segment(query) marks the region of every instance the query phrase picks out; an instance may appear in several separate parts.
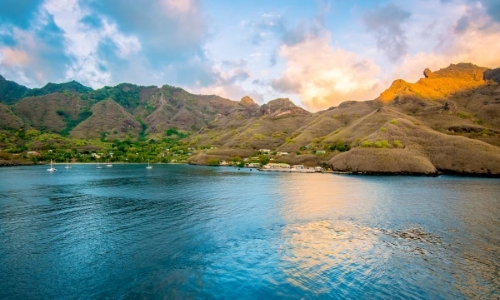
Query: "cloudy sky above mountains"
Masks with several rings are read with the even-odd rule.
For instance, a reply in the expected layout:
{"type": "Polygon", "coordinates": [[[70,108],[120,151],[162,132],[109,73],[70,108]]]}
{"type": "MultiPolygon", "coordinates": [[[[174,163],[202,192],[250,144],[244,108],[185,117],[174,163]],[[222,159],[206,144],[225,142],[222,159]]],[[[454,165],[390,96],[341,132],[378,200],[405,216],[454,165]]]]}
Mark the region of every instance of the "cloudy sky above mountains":
{"type": "Polygon", "coordinates": [[[248,94],[261,104],[277,97],[288,97],[305,108],[314,111],[334,106],[345,100],[366,100],[375,98],[397,77],[413,82],[419,79],[426,67],[434,70],[459,62],[469,62],[488,67],[500,67],[500,0],[427,0],[405,1],[313,0],[243,1],[192,0],[22,0],[0,0],[0,75],[30,87],[40,87],[49,82],[62,82],[74,80],[95,88],[127,82],[145,85],[170,85],[179,86],[193,93],[214,94],[236,100],[248,94]]]}

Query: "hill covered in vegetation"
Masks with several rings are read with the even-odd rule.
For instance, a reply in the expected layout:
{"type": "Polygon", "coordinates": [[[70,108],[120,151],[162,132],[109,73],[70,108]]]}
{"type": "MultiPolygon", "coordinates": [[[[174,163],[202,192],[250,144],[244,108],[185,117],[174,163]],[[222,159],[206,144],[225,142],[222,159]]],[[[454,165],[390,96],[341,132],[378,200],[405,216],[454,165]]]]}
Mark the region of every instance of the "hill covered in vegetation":
{"type": "Polygon", "coordinates": [[[264,163],[270,161],[314,166],[320,164],[336,171],[370,173],[435,174],[439,172],[493,176],[500,176],[500,69],[489,69],[461,63],[436,71],[425,69],[422,79],[413,84],[398,79],[376,99],[369,101],[348,101],[324,111],[311,113],[282,98],[258,106],[250,97],[235,101],[212,95],[194,95],[180,88],[169,86],[139,86],[126,83],[94,90],[75,82],[56,84],[50,83],[39,89],[29,89],[0,77],[0,147],[4,163],[19,158],[34,162],[47,159],[93,161],[100,159],[127,161],[188,162],[196,164],[213,164],[223,161],[240,164],[245,160],[264,163]],[[36,151],[37,156],[28,155],[36,151]]]}

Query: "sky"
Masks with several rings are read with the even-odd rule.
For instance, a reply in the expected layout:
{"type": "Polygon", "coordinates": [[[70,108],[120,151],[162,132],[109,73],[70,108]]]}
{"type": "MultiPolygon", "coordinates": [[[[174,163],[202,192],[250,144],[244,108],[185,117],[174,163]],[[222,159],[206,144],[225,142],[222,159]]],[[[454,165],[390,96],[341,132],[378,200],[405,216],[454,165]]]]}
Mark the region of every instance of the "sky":
{"type": "Polygon", "coordinates": [[[328,0],[223,1],[211,0],[0,0],[0,75],[29,87],[40,87],[49,82],[65,82],[73,80],[95,88],[127,82],[142,85],[173,85],[196,94],[214,94],[237,101],[248,94],[260,105],[276,98],[288,97],[295,103],[311,111],[323,110],[349,100],[373,100],[397,78],[415,83],[421,77],[424,69],[438,70],[453,63],[468,62],[491,68],[500,67],[500,0],[424,0],[402,1],[328,0]]]}

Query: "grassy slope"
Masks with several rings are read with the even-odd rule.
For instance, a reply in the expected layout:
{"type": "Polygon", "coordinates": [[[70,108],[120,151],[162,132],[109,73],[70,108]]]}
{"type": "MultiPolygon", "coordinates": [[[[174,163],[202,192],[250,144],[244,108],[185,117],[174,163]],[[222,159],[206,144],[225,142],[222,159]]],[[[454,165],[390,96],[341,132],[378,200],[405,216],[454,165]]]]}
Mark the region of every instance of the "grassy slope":
{"type": "Polygon", "coordinates": [[[7,106],[0,103],[0,127],[3,128],[9,128],[18,129],[22,127],[24,123],[21,118],[14,114],[11,109],[7,106]]]}
{"type": "Polygon", "coordinates": [[[500,153],[499,148],[483,142],[462,137],[446,135],[435,131],[428,127],[420,124],[411,117],[399,117],[396,113],[386,112],[379,120],[384,118],[388,121],[383,125],[384,131],[374,132],[365,139],[369,142],[387,141],[389,145],[386,149],[373,146],[365,148],[361,147],[338,155],[331,159],[330,162],[334,169],[340,171],[398,172],[417,173],[433,173],[437,171],[491,175],[500,175],[500,153]],[[393,141],[398,141],[397,145],[393,141]]]}
{"type": "Polygon", "coordinates": [[[107,140],[122,139],[129,137],[137,137],[142,130],[142,126],[134,117],[115,101],[109,99],[104,101],[99,102],[92,107],[92,115],[73,129],[70,134],[72,137],[79,138],[99,138],[105,136],[107,140]]]}
{"type": "Polygon", "coordinates": [[[67,119],[77,119],[82,111],[89,108],[89,103],[82,100],[75,94],[70,94],[66,95],[61,93],[54,93],[37,97],[27,97],[15,104],[12,109],[14,113],[22,119],[27,126],[39,129],[44,129],[48,131],[62,132],[67,126],[67,119]]]}

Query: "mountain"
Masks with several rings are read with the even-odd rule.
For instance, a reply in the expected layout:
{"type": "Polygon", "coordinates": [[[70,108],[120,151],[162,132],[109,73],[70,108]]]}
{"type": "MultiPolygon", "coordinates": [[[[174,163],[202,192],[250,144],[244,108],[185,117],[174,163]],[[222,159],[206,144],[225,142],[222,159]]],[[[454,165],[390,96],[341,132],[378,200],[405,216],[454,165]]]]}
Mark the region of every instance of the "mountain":
{"type": "Polygon", "coordinates": [[[7,80],[2,76],[0,74],[0,103],[6,104],[9,105],[14,103],[23,97],[28,90],[29,90],[27,87],[20,85],[15,82],[7,80]]]}
{"type": "Polygon", "coordinates": [[[83,100],[77,94],[70,94],[54,93],[35,97],[30,96],[22,99],[12,106],[11,109],[22,121],[26,128],[35,128],[45,131],[62,133],[69,132],[71,128],[72,121],[77,120],[82,117],[81,113],[89,110],[91,105],[83,100]]]}
{"type": "Polygon", "coordinates": [[[108,138],[109,140],[120,139],[124,139],[130,137],[137,137],[142,130],[142,126],[132,115],[116,102],[112,99],[108,99],[97,103],[92,108],[92,115],[75,127],[70,133],[71,137],[88,139],[93,138],[108,138]]]}
{"type": "Polygon", "coordinates": [[[303,109],[294,104],[288,99],[275,99],[259,107],[251,98],[245,97],[227,113],[223,114],[219,114],[205,127],[188,140],[192,145],[215,145],[226,148],[247,148],[254,149],[267,148],[272,149],[280,147],[292,133],[298,129],[305,122],[310,118],[311,114],[303,109]]]}
{"type": "Polygon", "coordinates": [[[496,81],[487,76],[497,74],[498,70],[489,70],[469,64],[451,65],[434,73],[427,69],[423,72],[426,77],[413,84],[397,80],[373,102],[380,107],[365,116],[343,130],[338,136],[357,147],[351,151],[337,155],[329,161],[334,170],[345,171],[388,173],[417,173],[432,174],[438,171],[451,173],[491,175],[500,173],[500,122],[500,87],[496,81]]]}
{"type": "Polygon", "coordinates": [[[25,97],[36,96],[41,96],[50,94],[55,93],[66,93],[70,92],[75,93],[84,93],[92,91],[92,88],[83,85],[75,81],[70,82],[58,84],[54,83],[49,83],[41,88],[36,88],[28,90],[23,96],[25,97]]]}
{"type": "Polygon", "coordinates": [[[293,164],[323,165],[342,172],[435,174],[439,172],[496,176],[500,176],[500,69],[489,69],[462,62],[436,71],[425,69],[422,78],[414,84],[398,79],[375,99],[368,101],[348,101],[324,111],[310,113],[284,97],[259,105],[246,95],[239,102],[212,95],[196,95],[174,86],[142,86],[126,83],[94,90],[75,82],[56,84],[50,83],[40,89],[29,89],[0,77],[0,130],[23,130],[36,129],[42,132],[54,132],[68,137],[106,142],[140,139],[155,140],[170,139],[174,134],[187,147],[204,149],[195,152],[188,160],[192,163],[206,164],[210,160],[233,160],[239,157],[252,157],[260,149],[269,149],[273,152],[284,152],[288,155],[270,155],[275,161],[293,164]]]}

